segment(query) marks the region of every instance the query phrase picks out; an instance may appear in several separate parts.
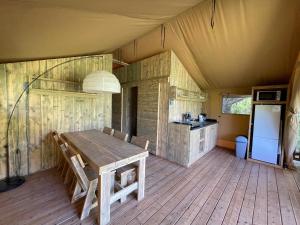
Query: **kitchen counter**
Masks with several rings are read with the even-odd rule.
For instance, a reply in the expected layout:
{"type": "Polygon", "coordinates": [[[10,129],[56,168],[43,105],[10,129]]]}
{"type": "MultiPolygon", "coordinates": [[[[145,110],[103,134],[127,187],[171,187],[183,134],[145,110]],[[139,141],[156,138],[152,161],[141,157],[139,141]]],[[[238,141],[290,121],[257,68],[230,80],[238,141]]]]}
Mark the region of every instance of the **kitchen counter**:
{"type": "Polygon", "coordinates": [[[212,119],[208,119],[203,122],[196,121],[186,122],[181,122],[177,121],[172,123],[183,125],[187,125],[190,126],[190,130],[193,130],[203,128],[207,126],[209,126],[217,123],[217,120],[212,119]]]}
{"type": "Polygon", "coordinates": [[[217,139],[217,134],[218,124],[216,120],[206,120],[205,122],[201,122],[195,121],[188,123],[179,122],[175,122],[169,123],[168,130],[168,147],[166,156],[168,160],[176,162],[186,167],[188,167],[204,155],[210,151],[215,147],[217,139]]]}

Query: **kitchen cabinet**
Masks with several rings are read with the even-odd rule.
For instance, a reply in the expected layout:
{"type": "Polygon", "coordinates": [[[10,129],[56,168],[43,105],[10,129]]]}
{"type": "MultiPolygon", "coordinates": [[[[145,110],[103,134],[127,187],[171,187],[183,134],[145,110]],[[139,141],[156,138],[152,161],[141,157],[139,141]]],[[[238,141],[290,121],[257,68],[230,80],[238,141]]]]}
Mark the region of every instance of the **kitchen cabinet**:
{"type": "Polygon", "coordinates": [[[217,124],[212,124],[214,125],[207,126],[205,132],[205,150],[206,152],[211,150],[216,146],[217,138],[217,124]]]}
{"type": "Polygon", "coordinates": [[[169,135],[168,142],[167,159],[178,163],[184,166],[188,167],[204,155],[213,149],[216,145],[218,123],[213,123],[203,127],[195,129],[191,129],[190,125],[171,123],[170,122],[168,130],[169,135]]]}

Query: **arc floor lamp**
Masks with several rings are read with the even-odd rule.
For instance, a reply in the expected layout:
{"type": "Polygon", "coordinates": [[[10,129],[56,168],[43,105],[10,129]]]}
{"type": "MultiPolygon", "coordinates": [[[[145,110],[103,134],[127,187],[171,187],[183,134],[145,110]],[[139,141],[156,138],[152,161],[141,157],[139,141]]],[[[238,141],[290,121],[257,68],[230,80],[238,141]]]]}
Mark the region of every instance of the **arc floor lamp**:
{"type": "MultiPolygon", "coordinates": [[[[58,64],[37,75],[33,80],[25,85],[21,93],[17,99],[8,118],[6,133],[6,143],[4,147],[6,151],[6,178],[0,181],[0,192],[4,192],[18,187],[25,182],[25,178],[22,176],[16,171],[16,175],[11,177],[10,171],[10,167],[9,163],[10,159],[9,133],[10,125],[16,108],[22,97],[29,89],[32,84],[40,78],[54,69],[65,64],[75,61],[91,58],[103,58],[103,55],[93,55],[91,56],[84,56],[76,58],[71,59],[58,64]]],[[[120,84],[117,78],[111,73],[107,71],[94,71],[86,76],[83,82],[83,91],[89,93],[98,93],[105,92],[116,93],[120,93],[120,84]]],[[[126,66],[129,64],[121,62],[118,60],[113,60],[113,62],[120,65],[126,66]]],[[[18,146],[16,150],[16,155],[20,156],[20,150],[18,146]]],[[[17,162],[20,163],[20,160],[17,162]]]]}

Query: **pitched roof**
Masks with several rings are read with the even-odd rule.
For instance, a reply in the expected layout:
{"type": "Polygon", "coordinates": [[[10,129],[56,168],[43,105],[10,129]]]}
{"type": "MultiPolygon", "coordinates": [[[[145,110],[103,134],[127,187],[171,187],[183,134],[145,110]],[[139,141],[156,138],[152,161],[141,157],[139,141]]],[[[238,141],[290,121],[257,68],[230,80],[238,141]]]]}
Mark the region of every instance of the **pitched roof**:
{"type": "Polygon", "coordinates": [[[129,1],[119,0],[91,0],[87,2],[79,0],[19,0],[13,1],[5,0],[1,2],[0,15],[0,62],[15,61],[97,53],[105,53],[115,51],[115,56],[127,62],[132,62],[150,56],[167,49],[173,49],[198,84],[204,88],[248,87],[254,85],[267,84],[286,83],[290,77],[295,60],[300,47],[300,0],[216,0],[216,8],[214,16],[214,29],[211,28],[212,7],[212,0],[151,0],[133,0],[129,1]]]}

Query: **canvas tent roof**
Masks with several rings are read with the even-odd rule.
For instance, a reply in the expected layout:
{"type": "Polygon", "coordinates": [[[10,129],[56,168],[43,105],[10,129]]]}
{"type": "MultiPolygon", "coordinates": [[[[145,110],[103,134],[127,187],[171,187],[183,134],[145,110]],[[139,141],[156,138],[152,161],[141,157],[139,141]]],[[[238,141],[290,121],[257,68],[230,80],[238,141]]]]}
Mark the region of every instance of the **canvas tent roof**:
{"type": "Polygon", "coordinates": [[[0,39],[0,62],[75,55],[110,52],[121,48],[114,55],[126,62],[132,62],[152,55],[167,49],[173,49],[196,81],[202,88],[248,87],[255,85],[287,82],[291,74],[296,57],[300,47],[300,0],[217,0],[214,30],[210,26],[212,0],[152,0],[133,0],[129,1],[119,0],[102,1],[92,0],[88,2],[77,0],[20,0],[10,1],[6,0],[1,2],[0,15],[1,32],[0,39]],[[165,31],[159,27],[164,22],[165,31]]]}

